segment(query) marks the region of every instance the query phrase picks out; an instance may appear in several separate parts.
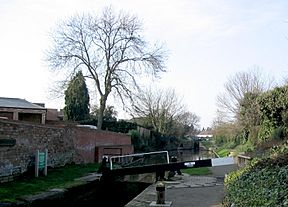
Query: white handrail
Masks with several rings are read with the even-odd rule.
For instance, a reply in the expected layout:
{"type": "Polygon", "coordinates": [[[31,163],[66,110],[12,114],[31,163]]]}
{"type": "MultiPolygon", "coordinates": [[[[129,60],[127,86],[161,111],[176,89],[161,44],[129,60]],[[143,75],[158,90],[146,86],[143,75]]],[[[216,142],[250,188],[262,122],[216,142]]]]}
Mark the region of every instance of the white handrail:
{"type": "Polygon", "coordinates": [[[156,152],[140,153],[130,154],[126,155],[112,156],[109,158],[110,170],[114,169],[113,168],[112,163],[112,159],[119,158],[138,156],[153,154],[155,154],[166,153],[167,163],[169,163],[169,155],[168,151],[154,151],[156,152]]]}

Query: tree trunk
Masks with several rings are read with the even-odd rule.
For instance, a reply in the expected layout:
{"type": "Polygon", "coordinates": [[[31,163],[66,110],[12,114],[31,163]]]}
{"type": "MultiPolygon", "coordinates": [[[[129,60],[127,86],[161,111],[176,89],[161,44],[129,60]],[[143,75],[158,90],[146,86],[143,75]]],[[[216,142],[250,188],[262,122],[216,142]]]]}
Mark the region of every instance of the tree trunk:
{"type": "Polygon", "coordinates": [[[104,109],[105,111],[107,97],[103,96],[100,98],[100,105],[98,117],[97,127],[100,131],[102,128],[103,121],[104,109]]]}

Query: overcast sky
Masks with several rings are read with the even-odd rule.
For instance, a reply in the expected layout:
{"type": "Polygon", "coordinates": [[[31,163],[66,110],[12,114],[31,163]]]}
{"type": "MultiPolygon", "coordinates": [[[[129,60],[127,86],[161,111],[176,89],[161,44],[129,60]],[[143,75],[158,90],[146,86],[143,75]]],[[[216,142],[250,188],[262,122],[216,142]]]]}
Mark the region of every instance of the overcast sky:
{"type": "Polygon", "coordinates": [[[201,117],[201,128],[210,126],[215,116],[216,108],[216,97],[221,92],[228,77],[240,71],[246,71],[254,67],[260,67],[263,73],[275,77],[279,82],[288,75],[288,0],[170,0],[106,0],[0,0],[0,69],[1,73],[0,80],[0,97],[7,97],[22,98],[32,102],[38,102],[45,103],[47,108],[62,108],[64,104],[63,99],[53,100],[49,95],[49,85],[53,84],[54,74],[52,74],[44,61],[44,51],[48,49],[51,42],[49,34],[58,22],[77,13],[89,12],[99,14],[105,6],[111,6],[116,10],[121,9],[136,15],[143,21],[146,39],[150,42],[164,42],[170,54],[167,64],[167,71],[157,83],[162,87],[173,87],[182,98],[189,110],[201,117]]]}

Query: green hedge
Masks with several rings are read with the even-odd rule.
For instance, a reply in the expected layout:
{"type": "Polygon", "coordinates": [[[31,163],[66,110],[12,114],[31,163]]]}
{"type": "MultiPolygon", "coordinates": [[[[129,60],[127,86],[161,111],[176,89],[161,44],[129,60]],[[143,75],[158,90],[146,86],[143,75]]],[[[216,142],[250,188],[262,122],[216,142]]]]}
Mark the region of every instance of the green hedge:
{"type": "Polygon", "coordinates": [[[252,163],[248,166],[238,171],[232,173],[228,175],[225,179],[226,194],[225,201],[225,206],[229,206],[233,203],[238,207],[250,207],[267,206],[271,207],[288,206],[288,153],[284,153],[276,157],[263,159],[252,163]]]}

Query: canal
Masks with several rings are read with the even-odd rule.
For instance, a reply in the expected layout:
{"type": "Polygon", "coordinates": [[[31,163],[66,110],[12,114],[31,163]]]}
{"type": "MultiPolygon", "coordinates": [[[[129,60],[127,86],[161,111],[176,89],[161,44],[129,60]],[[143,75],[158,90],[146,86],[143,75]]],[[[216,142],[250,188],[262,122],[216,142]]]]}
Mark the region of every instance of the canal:
{"type": "Polygon", "coordinates": [[[175,156],[177,157],[177,161],[184,161],[201,160],[206,159],[215,158],[215,154],[213,152],[203,149],[205,148],[200,148],[200,150],[189,149],[185,149],[177,148],[179,149],[169,150],[169,156],[175,156]]]}
{"type": "MultiPolygon", "coordinates": [[[[112,207],[123,207],[130,201],[134,198],[150,185],[151,185],[151,181],[147,182],[140,181],[136,178],[135,180],[131,179],[120,181],[108,182],[108,183],[101,181],[94,181],[81,186],[74,187],[68,190],[64,193],[57,196],[37,200],[32,203],[18,206],[49,207],[53,206],[54,207],[63,206],[74,207],[78,206],[85,207],[95,207],[99,206],[112,207]]],[[[215,156],[210,152],[205,150],[201,149],[197,151],[191,149],[187,149],[169,150],[169,156],[177,156],[177,161],[187,161],[205,159],[213,158],[215,156]]]]}
{"type": "Polygon", "coordinates": [[[99,181],[94,181],[83,185],[82,185],[67,189],[66,192],[51,196],[35,200],[30,203],[22,203],[10,205],[3,205],[6,207],[10,206],[17,207],[122,207],[126,205],[130,201],[134,198],[150,185],[150,183],[136,182],[110,182],[110,183],[99,181]]]}

